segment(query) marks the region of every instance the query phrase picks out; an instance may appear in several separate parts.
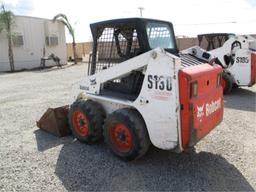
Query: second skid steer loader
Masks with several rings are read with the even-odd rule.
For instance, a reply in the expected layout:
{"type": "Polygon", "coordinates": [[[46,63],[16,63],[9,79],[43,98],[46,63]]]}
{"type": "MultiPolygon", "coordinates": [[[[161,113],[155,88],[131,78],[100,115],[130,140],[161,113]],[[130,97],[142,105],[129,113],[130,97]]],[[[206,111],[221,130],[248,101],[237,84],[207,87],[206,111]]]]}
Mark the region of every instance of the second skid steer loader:
{"type": "Polygon", "coordinates": [[[224,33],[214,33],[212,34],[204,34],[198,35],[199,47],[196,46],[183,51],[183,52],[187,53],[191,53],[193,55],[206,61],[206,62],[214,58],[215,58],[215,62],[223,68],[222,81],[221,80],[224,93],[231,93],[232,88],[236,87],[245,86],[252,87],[256,82],[256,39],[249,35],[239,35],[224,33]],[[206,51],[199,48],[205,49],[206,51]]]}
{"type": "Polygon", "coordinates": [[[113,153],[124,160],[134,160],[144,155],[148,149],[151,143],[158,148],[180,152],[193,146],[221,122],[223,117],[223,93],[221,85],[221,78],[222,68],[218,65],[210,65],[188,54],[178,53],[172,23],[157,20],[138,18],[130,18],[105,21],[91,24],[91,29],[93,37],[93,48],[92,59],[88,71],[88,76],[83,79],[80,85],[80,93],[76,98],[69,111],[69,123],[74,136],[81,142],[92,143],[103,137],[113,153]]]}

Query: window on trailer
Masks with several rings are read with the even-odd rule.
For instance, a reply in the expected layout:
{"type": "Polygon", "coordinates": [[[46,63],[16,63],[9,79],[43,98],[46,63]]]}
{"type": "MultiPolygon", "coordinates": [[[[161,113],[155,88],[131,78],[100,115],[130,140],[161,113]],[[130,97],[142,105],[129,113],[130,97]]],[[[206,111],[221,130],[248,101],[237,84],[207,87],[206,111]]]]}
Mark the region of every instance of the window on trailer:
{"type": "Polygon", "coordinates": [[[47,36],[46,39],[46,45],[49,46],[57,46],[58,44],[58,37],[55,35],[49,35],[51,36],[47,36]]]}
{"type": "Polygon", "coordinates": [[[14,34],[12,38],[13,46],[17,47],[25,45],[24,44],[23,38],[22,34],[15,34],[15,36],[14,34]]]}

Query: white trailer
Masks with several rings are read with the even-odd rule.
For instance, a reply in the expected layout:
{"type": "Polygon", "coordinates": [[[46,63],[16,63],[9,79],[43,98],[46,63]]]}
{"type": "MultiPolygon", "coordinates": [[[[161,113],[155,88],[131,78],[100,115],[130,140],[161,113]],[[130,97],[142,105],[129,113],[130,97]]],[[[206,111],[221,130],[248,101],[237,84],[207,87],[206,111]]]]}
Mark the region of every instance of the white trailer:
{"type": "MultiPolygon", "coordinates": [[[[67,60],[66,48],[65,27],[63,23],[56,21],[54,24],[51,20],[39,18],[24,16],[14,16],[14,22],[12,31],[13,35],[13,48],[14,58],[15,70],[30,69],[40,67],[41,58],[47,57],[52,53],[60,58],[60,64],[66,64],[67,60]]],[[[8,46],[6,34],[5,32],[0,32],[0,71],[10,71],[10,68],[8,56],[8,46]]],[[[55,65],[55,62],[52,60],[46,60],[46,66],[50,66],[55,65]]]]}

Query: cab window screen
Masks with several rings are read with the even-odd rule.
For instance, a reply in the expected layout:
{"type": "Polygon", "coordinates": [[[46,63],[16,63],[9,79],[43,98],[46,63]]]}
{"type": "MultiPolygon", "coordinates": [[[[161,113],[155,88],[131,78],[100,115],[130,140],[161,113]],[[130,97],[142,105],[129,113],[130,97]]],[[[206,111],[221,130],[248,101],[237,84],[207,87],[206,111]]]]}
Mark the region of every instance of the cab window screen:
{"type": "Polygon", "coordinates": [[[156,22],[149,22],[147,25],[147,34],[149,42],[150,47],[153,49],[158,47],[163,48],[170,49],[174,49],[175,47],[174,41],[174,37],[173,33],[168,24],[156,22]]]}

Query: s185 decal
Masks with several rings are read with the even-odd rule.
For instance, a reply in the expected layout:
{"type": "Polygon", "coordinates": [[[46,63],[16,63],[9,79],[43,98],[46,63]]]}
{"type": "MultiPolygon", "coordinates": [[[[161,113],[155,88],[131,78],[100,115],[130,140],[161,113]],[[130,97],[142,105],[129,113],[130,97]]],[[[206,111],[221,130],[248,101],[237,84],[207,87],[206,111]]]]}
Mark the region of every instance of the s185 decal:
{"type": "Polygon", "coordinates": [[[236,63],[249,63],[249,58],[247,57],[237,57],[236,59],[236,63]]]}

